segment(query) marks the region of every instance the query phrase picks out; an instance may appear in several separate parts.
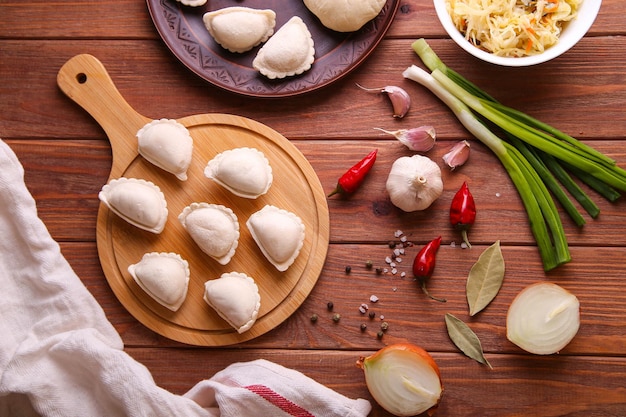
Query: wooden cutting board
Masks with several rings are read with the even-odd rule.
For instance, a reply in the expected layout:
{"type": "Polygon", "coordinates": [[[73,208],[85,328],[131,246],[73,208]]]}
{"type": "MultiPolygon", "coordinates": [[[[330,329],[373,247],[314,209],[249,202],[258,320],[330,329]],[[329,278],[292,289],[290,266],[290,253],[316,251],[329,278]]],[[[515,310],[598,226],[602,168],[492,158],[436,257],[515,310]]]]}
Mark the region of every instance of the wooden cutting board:
{"type": "MultiPolygon", "coordinates": [[[[177,119],[189,129],[194,142],[193,160],[188,171],[188,181],[182,181],[146,161],[138,154],[136,132],[152,120],[136,112],[122,97],[101,62],[91,55],[82,54],[72,58],[59,70],[57,82],[62,91],[90,114],[105,131],[111,143],[113,158],[109,180],[121,177],[133,177],[151,181],[160,187],[167,201],[169,213],[165,230],[157,235],[132,226],[111,212],[104,204],[100,205],[97,221],[97,244],[100,261],[108,283],[123,306],[140,322],[161,335],[183,343],[205,346],[218,346],[234,344],[255,338],[271,330],[285,320],[301,305],[316,283],[326,258],[329,240],[329,213],[325,195],[320,182],[311,165],[295,146],[279,133],[256,121],[238,116],[222,114],[202,114],[177,119]],[[279,272],[264,257],[253,240],[245,224],[249,216],[269,203],[301,216],[306,228],[306,236],[303,248],[295,263],[286,272],[279,272]],[[236,254],[228,265],[222,266],[200,250],[177,219],[183,208],[193,202],[204,202],[221,204],[231,208],[239,218],[241,234],[236,254]],[[237,197],[204,176],[204,169],[208,161],[219,153],[237,147],[253,147],[263,152],[272,166],[274,181],[268,193],[254,200],[237,197]],[[139,261],[148,252],[176,252],[189,262],[191,275],[187,298],[179,310],[173,312],[158,304],[137,285],[127,271],[128,266],[139,261]],[[259,288],[261,300],[259,317],[253,328],[240,335],[216,314],[203,300],[204,283],[230,271],[243,272],[254,278],[259,288]]],[[[156,118],[169,118],[166,114],[156,118]]]]}

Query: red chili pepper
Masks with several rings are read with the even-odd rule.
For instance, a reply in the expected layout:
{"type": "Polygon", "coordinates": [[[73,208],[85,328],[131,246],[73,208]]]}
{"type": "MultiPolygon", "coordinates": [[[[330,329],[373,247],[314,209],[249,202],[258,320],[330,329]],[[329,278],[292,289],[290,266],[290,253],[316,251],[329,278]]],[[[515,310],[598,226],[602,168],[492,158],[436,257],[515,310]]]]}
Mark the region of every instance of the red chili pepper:
{"type": "Polygon", "coordinates": [[[436,262],[436,254],[440,246],[441,240],[441,235],[428,243],[420,250],[415,258],[413,265],[413,274],[418,280],[424,293],[429,297],[434,300],[442,302],[446,302],[446,299],[434,297],[427,291],[426,284],[427,280],[432,276],[436,262]]]}
{"type": "Polygon", "coordinates": [[[328,196],[329,197],[337,193],[344,194],[349,194],[355,192],[364,180],[365,176],[371,169],[376,159],[378,149],[375,149],[359,162],[352,167],[344,174],[340,178],[336,187],[328,196]]]}
{"type": "Polygon", "coordinates": [[[450,212],[450,221],[454,228],[461,231],[462,233],[463,240],[470,249],[472,247],[468,239],[467,232],[474,223],[476,216],[476,209],[474,199],[470,192],[466,182],[464,182],[462,186],[455,195],[451,203],[450,212]]]}

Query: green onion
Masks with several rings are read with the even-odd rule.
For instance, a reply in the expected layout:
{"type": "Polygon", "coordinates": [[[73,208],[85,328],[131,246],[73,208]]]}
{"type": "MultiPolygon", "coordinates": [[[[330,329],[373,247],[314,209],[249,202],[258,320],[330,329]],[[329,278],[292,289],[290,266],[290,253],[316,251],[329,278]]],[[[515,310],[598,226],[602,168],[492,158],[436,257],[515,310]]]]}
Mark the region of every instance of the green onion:
{"type": "Polygon", "coordinates": [[[545,271],[548,271],[571,260],[564,229],[552,196],[556,198],[577,225],[582,226],[585,221],[562,189],[561,184],[593,218],[597,217],[599,209],[569,175],[568,171],[613,202],[620,195],[618,191],[626,191],[626,171],[617,166],[616,162],[595,149],[560,131],[523,113],[503,105],[474,84],[444,64],[424,39],[419,39],[411,45],[431,73],[413,65],[403,72],[404,77],[417,82],[426,87],[447,105],[466,129],[490,149],[498,158],[507,171],[519,194],[527,212],[531,229],[536,241],[545,271]],[[506,139],[500,138],[487,127],[486,121],[496,125],[505,133],[506,139]]]}

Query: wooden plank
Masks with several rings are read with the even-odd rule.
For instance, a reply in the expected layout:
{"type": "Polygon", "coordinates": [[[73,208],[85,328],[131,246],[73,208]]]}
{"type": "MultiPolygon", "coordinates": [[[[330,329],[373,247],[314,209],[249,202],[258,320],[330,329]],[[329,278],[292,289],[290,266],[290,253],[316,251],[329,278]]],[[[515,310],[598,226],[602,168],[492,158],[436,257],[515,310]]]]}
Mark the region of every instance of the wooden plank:
{"type": "Polygon", "coordinates": [[[0,12],[6,24],[0,31],[0,38],[19,38],[23,39],[34,38],[90,39],[99,38],[105,39],[118,38],[149,38],[156,39],[158,35],[152,24],[145,1],[118,0],[94,2],[87,0],[74,1],[70,2],[60,1],[53,2],[36,0],[28,5],[22,2],[6,0],[0,3],[0,12]],[[46,24],[41,24],[44,19],[46,24]]]}
{"type": "MultiPolygon", "coordinates": [[[[377,138],[382,135],[372,128],[406,128],[430,124],[438,129],[440,141],[466,138],[468,134],[445,106],[423,87],[402,78],[401,72],[410,65],[419,63],[407,40],[384,40],[362,67],[339,82],[314,94],[279,100],[254,99],[232,94],[212,86],[192,74],[177,61],[160,41],[22,41],[0,40],[1,79],[11,81],[0,86],[0,93],[5,98],[0,104],[0,111],[4,116],[0,123],[0,131],[4,139],[43,137],[47,138],[102,139],[102,130],[89,115],[65,97],[56,85],[57,72],[66,61],[80,53],[90,53],[102,61],[121,94],[136,111],[149,118],[176,118],[205,113],[226,113],[251,117],[277,130],[290,139],[352,139],[377,138]],[[370,87],[382,87],[390,84],[403,86],[412,97],[412,109],[403,120],[392,120],[389,100],[381,94],[369,94],[358,89],[355,83],[370,87]],[[133,58],[141,49],[141,59],[133,58]]],[[[450,40],[435,40],[431,42],[434,49],[452,68],[462,69],[464,75],[503,102],[584,140],[603,138],[624,139],[617,132],[626,131],[626,124],[621,111],[626,107],[626,79],[620,69],[626,65],[626,57],[620,52],[626,48],[626,37],[599,37],[584,40],[567,54],[540,67],[502,68],[470,60],[450,40]],[[592,65],[588,64],[589,56],[597,57],[592,65]]]]}
{"type": "Polygon", "coordinates": [[[97,193],[106,182],[111,168],[111,149],[108,141],[38,140],[14,141],[7,140],[8,145],[14,150],[25,170],[24,177],[29,190],[37,201],[38,213],[55,239],[59,241],[95,241],[96,216],[99,204],[97,193]]]}
{"type": "MultiPolygon", "coordinates": [[[[531,414],[538,417],[564,415],[580,417],[621,415],[626,407],[626,389],[623,384],[623,376],[626,371],[626,360],[622,358],[563,356],[540,357],[524,355],[491,355],[487,357],[495,369],[490,370],[458,354],[432,353],[441,370],[444,392],[437,415],[454,416],[512,417],[531,414]]],[[[130,355],[146,365],[153,374],[156,383],[175,394],[183,394],[199,381],[209,378],[230,364],[264,358],[299,371],[350,398],[365,398],[373,404],[372,417],[390,416],[372,398],[366,388],[362,371],[354,365],[359,356],[367,356],[373,352],[357,350],[345,352],[291,350],[288,355],[272,350],[225,350],[202,349],[183,350],[179,349],[133,349],[126,349],[130,355]]]]}
{"type": "MultiPolygon", "coordinates": [[[[543,275],[536,249],[511,245],[503,247],[506,269],[505,281],[497,297],[485,310],[475,317],[469,317],[465,293],[465,281],[471,267],[485,246],[474,246],[470,251],[446,245],[439,249],[435,274],[429,284],[431,293],[447,299],[447,303],[438,303],[425,297],[411,275],[411,263],[420,246],[408,247],[396,275],[390,273],[376,274],[375,267],[388,267],[385,261],[391,250],[385,245],[344,245],[332,244],[319,280],[305,302],[286,322],[267,334],[237,346],[243,348],[283,348],[287,346],[306,346],[312,349],[377,349],[387,344],[407,341],[420,344],[429,351],[456,352],[445,331],[444,313],[452,313],[469,324],[481,339],[485,351],[489,353],[521,353],[519,349],[505,339],[506,313],[514,296],[526,286],[538,281],[553,281],[574,293],[581,301],[581,327],[577,337],[560,353],[564,355],[596,354],[626,356],[626,336],[623,331],[623,324],[626,320],[626,294],[622,291],[624,270],[622,260],[626,254],[624,248],[573,248],[574,261],[547,276],[543,275]],[[381,323],[380,315],[389,323],[389,329],[381,341],[376,337],[381,323]],[[365,302],[377,316],[372,320],[360,313],[359,306],[365,302]],[[373,260],[374,270],[365,269],[366,260],[373,260]],[[333,322],[332,313],[341,314],[340,323],[333,322]],[[326,310],[328,301],[333,302],[333,313],[326,310]],[[376,304],[368,300],[374,294],[380,299],[376,304]],[[316,313],[320,319],[314,324],[309,319],[316,313]],[[368,330],[362,333],[359,326],[364,322],[368,330]],[[344,273],[347,264],[353,269],[350,274],[344,273]]],[[[95,244],[62,244],[63,252],[72,266],[100,303],[128,346],[182,346],[177,343],[156,335],[134,321],[110,292],[101,271],[93,266],[95,244]]]]}
{"type": "MultiPolygon", "coordinates": [[[[0,38],[57,38],[92,39],[96,38],[109,39],[115,38],[156,39],[158,35],[152,24],[145,1],[115,0],[100,1],[96,3],[86,0],[67,2],[49,2],[41,0],[26,2],[7,1],[0,3],[0,13],[5,23],[0,30],[0,38]],[[45,16],[46,25],[41,25],[40,16],[45,16]]],[[[390,37],[441,37],[446,35],[437,18],[431,0],[409,0],[402,3],[389,33],[390,37]]],[[[597,21],[591,28],[590,35],[607,34],[616,35],[625,33],[621,17],[620,0],[604,0],[597,21]]]]}
{"type": "MultiPolygon", "coordinates": [[[[443,169],[444,193],[428,210],[405,214],[391,204],[385,189],[385,184],[391,164],[398,157],[412,154],[394,139],[376,141],[352,140],[347,143],[335,141],[324,142],[305,140],[293,141],[313,167],[327,193],[335,187],[338,178],[350,166],[358,161],[373,148],[380,149],[377,162],[361,189],[350,198],[334,197],[328,200],[331,223],[330,239],[334,242],[365,242],[381,244],[392,238],[395,230],[401,229],[421,243],[440,233],[447,242],[456,241],[460,243],[460,235],[448,225],[448,212],[451,199],[463,182],[467,180],[478,206],[478,218],[469,235],[475,244],[489,244],[499,239],[506,243],[528,245],[534,242],[522,204],[504,169],[493,155],[480,144],[473,144],[469,163],[454,172],[443,169]],[[366,224],[367,228],[353,227],[356,214],[366,224]]],[[[95,222],[99,202],[97,194],[106,182],[111,165],[111,152],[107,141],[12,140],[7,142],[14,148],[26,170],[26,181],[38,203],[40,214],[57,240],[93,241],[95,222]]],[[[602,210],[600,216],[594,220],[581,209],[588,224],[579,230],[562,212],[562,218],[570,244],[603,247],[612,247],[625,244],[626,238],[620,226],[624,220],[624,198],[612,204],[589,190],[590,195],[602,210]]],[[[623,149],[619,141],[598,141],[595,147],[620,161],[623,167],[626,162],[626,153],[615,150],[623,149]]],[[[442,141],[427,155],[438,163],[450,145],[442,141]]]]}

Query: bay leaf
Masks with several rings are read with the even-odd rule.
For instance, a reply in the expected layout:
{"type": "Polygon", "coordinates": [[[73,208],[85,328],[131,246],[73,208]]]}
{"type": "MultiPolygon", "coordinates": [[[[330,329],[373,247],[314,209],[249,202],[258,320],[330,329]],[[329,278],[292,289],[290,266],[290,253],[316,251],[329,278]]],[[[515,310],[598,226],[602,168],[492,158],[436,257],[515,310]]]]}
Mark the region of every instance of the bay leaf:
{"type": "Polygon", "coordinates": [[[469,315],[473,316],[482,310],[495,298],[501,287],[504,279],[505,267],[504,259],[501,252],[500,241],[498,240],[484,251],[479,257],[477,261],[472,267],[469,273],[466,284],[466,295],[469,308],[469,315]]]}
{"type": "Polygon", "coordinates": [[[467,356],[482,364],[489,366],[489,368],[493,369],[491,365],[485,357],[480,340],[467,324],[450,313],[446,313],[445,317],[445,321],[449,337],[456,346],[467,356]]]}

